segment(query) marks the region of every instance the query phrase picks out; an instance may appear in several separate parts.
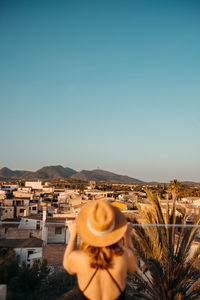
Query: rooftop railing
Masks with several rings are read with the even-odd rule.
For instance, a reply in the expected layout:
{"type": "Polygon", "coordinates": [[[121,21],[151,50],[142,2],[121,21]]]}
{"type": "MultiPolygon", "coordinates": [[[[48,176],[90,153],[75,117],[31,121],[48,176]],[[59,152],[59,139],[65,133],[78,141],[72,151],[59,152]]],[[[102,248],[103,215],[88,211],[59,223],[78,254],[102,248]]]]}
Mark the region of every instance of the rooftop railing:
{"type": "MultiPolygon", "coordinates": [[[[140,226],[149,227],[182,227],[195,228],[200,228],[200,225],[190,224],[156,224],[140,223],[134,224],[136,223],[132,223],[132,226],[135,227],[142,227],[140,226]]],[[[39,220],[40,222],[41,223],[53,224],[66,225],[66,226],[73,221],[59,222],[45,221],[39,220]]],[[[22,224],[27,222],[13,221],[0,221],[0,225],[9,224],[22,224]]],[[[32,223],[38,221],[38,220],[29,220],[29,223],[32,223]]]]}

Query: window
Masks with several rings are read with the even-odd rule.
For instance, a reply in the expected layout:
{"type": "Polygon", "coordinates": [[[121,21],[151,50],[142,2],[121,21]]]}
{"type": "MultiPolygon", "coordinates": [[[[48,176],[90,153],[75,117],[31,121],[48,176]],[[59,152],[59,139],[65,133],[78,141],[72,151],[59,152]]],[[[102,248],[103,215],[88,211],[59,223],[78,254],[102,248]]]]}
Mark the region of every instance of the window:
{"type": "Polygon", "coordinates": [[[36,207],[32,207],[32,210],[36,210],[36,207]]]}
{"type": "Polygon", "coordinates": [[[40,230],[40,221],[37,221],[36,228],[36,230],[40,230]]]}
{"type": "Polygon", "coordinates": [[[20,213],[23,213],[25,209],[20,209],[20,213]]]}
{"type": "Polygon", "coordinates": [[[28,258],[29,256],[30,255],[34,253],[34,251],[32,250],[28,250],[28,258]]]}
{"type": "Polygon", "coordinates": [[[29,256],[34,253],[34,250],[28,250],[27,257],[27,261],[29,264],[30,260],[29,256]]]}
{"type": "Polygon", "coordinates": [[[55,234],[62,234],[62,227],[55,227],[55,234]]]}

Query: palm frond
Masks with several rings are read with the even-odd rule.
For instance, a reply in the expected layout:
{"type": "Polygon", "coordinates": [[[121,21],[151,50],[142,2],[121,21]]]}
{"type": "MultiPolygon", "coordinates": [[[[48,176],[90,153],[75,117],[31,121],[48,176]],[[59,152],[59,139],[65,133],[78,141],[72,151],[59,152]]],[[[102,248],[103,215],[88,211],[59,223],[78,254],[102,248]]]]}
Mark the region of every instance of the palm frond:
{"type": "MultiPolygon", "coordinates": [[[[189,252],[188,251],[189,249],[193,240],[198,229],[198,227],[193,227],[193,230],[192,228],[191,233],[188,240],[188,243],[187,243],[185,251],[189,252]]],[[[200,223],[200,214],[195,218],[194,225],[199,225],[200,223]]]]}
{"type": "MultiPolygon", "coordinates": [[[[148,198],[152,205],[152,208],[142,210],[138,203],[137,208],[140,215],[140,223],[157,225],[158,223],[166,226],[160,226],[134,227],[133,232],[133,243],[142,261],[142,267],[137,274],[137,280],[136,285],[138,290],[144,295],[148,295],[149,299],[164,299],[168,300],[177,299],[192,300],[200,291],[200,271],[194,267],[197,262],[198,262],[200,253],[200,245],[190,259],[188,256],[198,227],[194,227],[191,231],[184,227],[182,227],[178,237],[174,226],[168,226],[168,224],[176,225],[176,204],[174,200],[171,212],[169,209],[169,205],[167,200],[166,217],[164,216],[159,199],[146,190],[148,198]]],[[[200,214],[195,221],[195,225],[200,224],[200,214]]],[[[183,221],[185,224],[185,219],[183,221]]]]}

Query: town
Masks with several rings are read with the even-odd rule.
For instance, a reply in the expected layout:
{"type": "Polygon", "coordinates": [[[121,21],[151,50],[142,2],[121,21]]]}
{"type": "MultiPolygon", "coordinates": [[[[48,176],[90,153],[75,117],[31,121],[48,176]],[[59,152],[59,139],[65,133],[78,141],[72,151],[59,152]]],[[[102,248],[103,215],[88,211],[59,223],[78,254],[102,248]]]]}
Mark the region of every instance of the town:
{"type": "MultiPolygon", "coordinates": [[[[152,205],[148,200],[146,190],[147,188],[160,197],[160,202],[164,212],[168,203],[171,208],[173,204],[173,199],[167,199],[169,188],[167,185],[160,184],[150,185],[137,184],[133,185],[127,184],[120,184],[96,183],[95,181],[85,182],[69,182],[62,179],[48,181],[29,181],[1,182],[0,189],[0,248],[12,248],[18,257],[20,266],[24,263],[32,266],[35,261],[47,260],[48,264],[55,267],[62,265],[63,254],[69,239],[68,222],[75,220],[78,213],[87,201],[95,200],[106,199],[119,208],[124,213],[128,220],[132,221],[140,219],[136,205],[139,205],[143,211],[152,205]]],[[[177,223],[185,218],[187,224],[191,224],[195,218],[200,212],[200,188],[198,186],[186,187],[184,193],[198,196],[185,196],[177,198],[176,211],[177,223]]],[[[195,247],[198,245],[200,236],[200,229],[196,236],[195,247]]]]}

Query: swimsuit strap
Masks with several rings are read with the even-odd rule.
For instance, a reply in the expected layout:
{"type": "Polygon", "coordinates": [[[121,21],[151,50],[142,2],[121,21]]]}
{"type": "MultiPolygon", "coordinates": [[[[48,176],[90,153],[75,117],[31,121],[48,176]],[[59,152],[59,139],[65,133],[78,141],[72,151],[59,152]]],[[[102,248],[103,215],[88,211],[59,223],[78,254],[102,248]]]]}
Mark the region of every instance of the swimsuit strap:
{"type": "Polygon", "coordinates": [[[108,269],[106,269],[107,273],[109,274],[111,278],[118,288],[120,292],[121,295],[123,291],[121,289],[118,283],[112,275],[108,269]]]}
{"type": "MultiPolygon", "coordinates": [[[[112,275],[108,269],[105,269],[115,284],[118,288],[120,292],[121,295],[123,292],[120,287],[118,283],[112,275]]],[[[99,268],[96,268],[96,269],[90,279],[88,283],[84,289],[85,290],[80,291],[83,293],[84,293],[90,284],[97,272],[99,268]]]]}
{"type": "Polygon", "coordinates": [[[93,274],[90,279],[88,283],[84,289],[83,291],[82,289],[83,294],[88,287],[93,279],[99,268],[96,268],[95,272],[93,274]]]}

